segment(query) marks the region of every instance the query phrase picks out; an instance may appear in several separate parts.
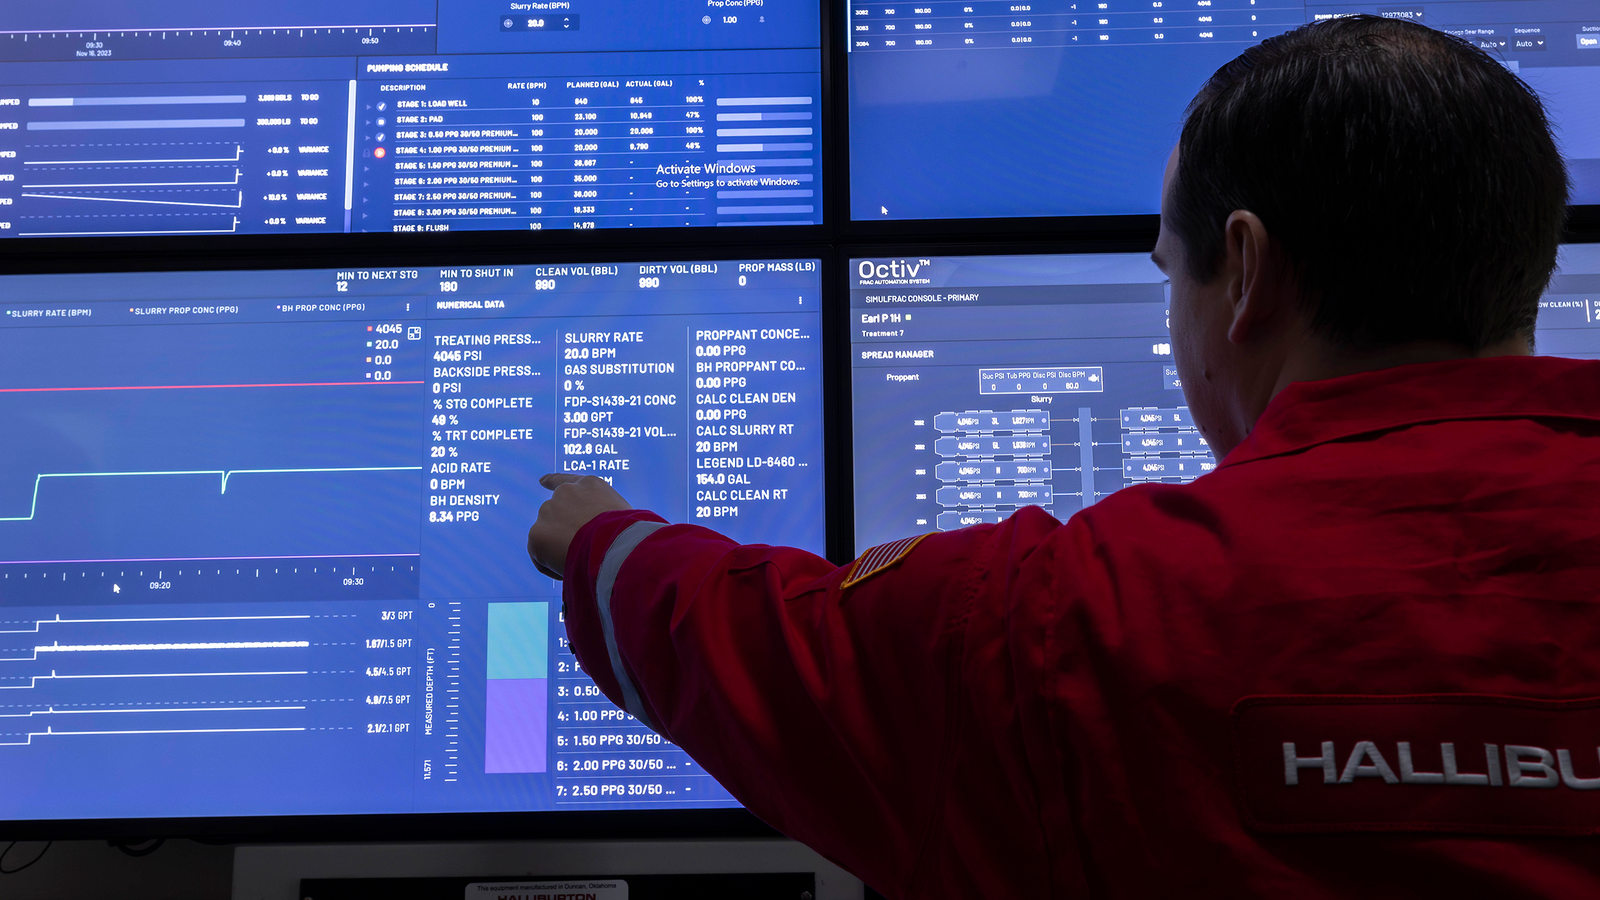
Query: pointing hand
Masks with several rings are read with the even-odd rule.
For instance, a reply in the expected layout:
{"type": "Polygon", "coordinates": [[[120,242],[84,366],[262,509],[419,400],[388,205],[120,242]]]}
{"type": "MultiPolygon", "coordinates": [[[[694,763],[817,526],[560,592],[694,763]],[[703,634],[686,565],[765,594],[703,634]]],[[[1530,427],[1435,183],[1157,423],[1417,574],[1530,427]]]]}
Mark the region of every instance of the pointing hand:
{"type": "Polygon", "coordinates": [[[542,477],[539,484],[553,491],[552,497],[541,505],[536,522],[530,527],[528,535],[528,550],[530,558],[543,573],[558,580],[562,578],[569,548],[578,531],[595,517],[606,511],[632,509],[626,500],[601,477],[553,473],[542,477]]]}

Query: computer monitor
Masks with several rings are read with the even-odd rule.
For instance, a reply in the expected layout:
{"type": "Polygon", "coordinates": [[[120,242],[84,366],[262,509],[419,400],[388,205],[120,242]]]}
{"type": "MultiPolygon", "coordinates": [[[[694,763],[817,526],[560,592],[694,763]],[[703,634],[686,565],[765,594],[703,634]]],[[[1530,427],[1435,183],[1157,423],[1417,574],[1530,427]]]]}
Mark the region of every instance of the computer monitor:
{"type": "Polygon", "coordinates": [[[824,539],[819,272],[815,258],[9,276],[0,285],[0,668],[0,821],[236,817],[736,806],[729,794],[677,749],[604,699],[567,648],[558,583],[538,574],[526,557],[525,533],[548,494],[536,481],[548,470],[606,477],[634,504],[749,541],[780,541],[822,552],[824,539]]]}
{"type": "Polygon", "coordinates": [[[1600,359],[1600,244],[1568,244],[1561,248],[1556,272],[1541,303],[1536,333],[1536,352],[1546,355],[1585,359],[1600,359]]]}
{"type": "Polygon", "coordinates": [[[1589,111],[1600,84],[1600,36],[1593,32],[1592,8],[1579,0],[1555,0],[1538,4],[1452,0],[1424,5],[1330,4],[1292,0],[1027,0],[1016,2],[852,0],[847,6],[850,214],[853,221],[1157,214],[1161,177],[1188,103],[1214,70],[1260,40],[1313,20],[1358,12],[1409,19],[1469,39],[1518,72],[1545,97],[1573,176],[1573,204],[1600,204],[1600,121],[1589,111]]]}
{"type": "Polygon", "coordinates": [[[821,223],[821,46],[818,4],[813,0],[737,3],[462,0],[165,0],[159,3],[86,0],[73,3],[8,3],[0,22],[0,236],[26,237],[550,230],[821,223]]]}
{"type": "MultiPolygon", "coordinates": [[[[1189,414],[1173,360],[1167,320],[1168,285],[1145,253],[1112,254],[920,257],[913,255],[878,255],[850,260],[850,350],[853,402],[855,541],[857,551],[909,535],[1000,521],[1022,506],[1039,505],[1062,520],[1119,490],[1147,482],[1183,483],[1210,472],[1217,462],[1189,414]]],[[[1600,245],[1568,245],[1541,309],[1536,338],[1539,353],[1600,359],[1600,245]]]]}

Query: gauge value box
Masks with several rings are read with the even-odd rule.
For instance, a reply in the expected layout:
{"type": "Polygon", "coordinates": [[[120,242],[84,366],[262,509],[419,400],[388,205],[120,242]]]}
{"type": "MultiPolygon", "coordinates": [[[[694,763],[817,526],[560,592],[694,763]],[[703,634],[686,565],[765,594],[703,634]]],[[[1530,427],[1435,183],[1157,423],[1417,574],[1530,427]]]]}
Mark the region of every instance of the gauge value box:
{"type": "Polygon", "coordinates": [[[934,445],[936,454],[944,457],[1006,455],[1031,456],[1049,453],[1049,436],[1041,433],[1014,435],[982,435],[959,437],[942,437],[935,440],[934,445]]]}
{"type": "Polygon", "coordinates": [[[934,417],[934,426],[938,431],[946,433],[1007,431],[1046,431],[1050,425],[1049,412],[1041,410],[1023,410],[1006,412],[974,411],[958,413],[940,413],[934,417]]]}
{"type": "Polygon", "coordinates": [[[1104,391],[1104,374],[1101,366],[1047,366],[1033,367],[983,368],[979,370],[980,394],[1057,393],[1099,393],[1104,391]]]}
{"type": "Polygon", "coordinates": [[[1124,433],[1122,441],[1124,454],[1133,455],[1173,453],[1188,454],[1209,452],[1209,445],[1198,431],[1186,430],[1171,432],[1140,432],[1124,433]]]}
{"type": "Polygon", "coordinates": [[[1216,469],[1216,461],[1211,456],[1181,456],[1179,457],[1148,457],[1125,460],[1123,467],[1125,477],[1130,480],[1192,479],[1216,469]]]}
{"type": "Polygon", "coordinates": [[[1007,461],[999,460],[981,460],[954,462],[940,462],[934,468],[935,477],[942,482],[1007,481],[1048,481],[1052,476],[1052,467],[1049,459],[1020,459],[1007,461]]]}
{"type": "Polygon", "coordinates": [[[1013,513],[1016,509],[1006,509],[1002,510],[984,510],[948,511],[940,513],[936,518],[936,527],[942,531],[953,530],[979,524],[998,524],[1013,513]]]}
{"type": "Polygon", "coordinates": [[[1024,483],[1013,485],[993,485],[983,484],[960,486],[947,486],[939,488],[936,493],[937,502],[942,506],[979,506],[1034,505],[1048,503],[1053,499],[1051,485],[1039,483],[1024,483]]]}
{"type": "Polygon", "coordinates": [[[1169,428],[1193,428],[1195,424],[1188,407],[1164,408],[1148,407],[1121,409],[1122,428],[1126,430],[1135,430],[1169,428]]]}

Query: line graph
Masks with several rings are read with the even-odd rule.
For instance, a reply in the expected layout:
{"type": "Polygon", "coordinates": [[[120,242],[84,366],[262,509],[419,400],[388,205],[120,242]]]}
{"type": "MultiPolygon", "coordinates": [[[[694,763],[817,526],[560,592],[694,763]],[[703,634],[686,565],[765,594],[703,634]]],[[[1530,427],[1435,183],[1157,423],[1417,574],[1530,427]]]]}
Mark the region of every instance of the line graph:
{"type": "MultiPolygon", "coordinates": [[[[83,145],[60,144],[30,146],[18,198],[44,214],[29,217],[66,223],[99,220],[94,228],[42,228],[26,232],[35,235],[106,231],[106,225],[136,224],[142,227],[122,230],[166,232],[179,229],[211,233],[236,230],[237,216],[223,222],[212,219],[185,229],[172,218],[197,215],[210,217],[243,209],[246,180],[241,163],[245,152],[242,142],[209,142],[210,152],[170,153],[164,145],[151,147],[123,142],[83,145]],[[165,217],[164,227],[147,230],[127,216],[140,216],[137,210],[149,210],[148,216],[165,217]],[[106,209],[108,213],[87,215],[72,210],[106,209]],[[149,156],[140,156],[136,151],[149,149],[149,156]]],[[[243,118],[218,119],[116,120],[77,118],[27,122],[27,130],[34,133],[140,131],[245,126],[243,118]]],[[[52,115],[83,107],[130,107],[144,104],[231,105],[245,101],[243,94],[98,97],[33,97],[27,104],[52,115]]]]}
{"type": "Polygon", "coordinates": [[[190,164],[197,163],[236,163],[242,160],[242,145],[234,144],[233,156],[211,157],[105,159],[51,160],[31,160],[22,162],[23,166],[75,166],[100,165],[190,164]]]}
{"type": "Polygon", "coordinates": [[[25,516],[0,517],[0,522],[31,521],[37,516],[39,489],[46,478],[99,478],[165,476],[220,476],[220,494],[226,494],[229,481],[232,476],[243,474],[300,474],[402,471],[420,471],[422,466],[380,466],[376,467],[318,467],[267,469],[138,471],[128,472],[41,473],[36,476],[29,513],[25,516]]]}
{"type": "Polygon", "coordinates": [[[306,620],[312,617],[308,614],[268,615],[131,617],[99,618],[78,618],[64,619],[58,614],[52,618],[34,620],[32,628],[26,629],[0,630],[0,634],[37,634],[44,625],[125,624],[139,623],[267,621],[276,620],[306,620]]]}
{"type": "Polygon", "coordinates": [[[101,34],[160,34],[164,33],[185,34],[196,31],[213,32],[253,32],[278,31],[291,32],[386,28],[434,28],[436,23],[429,21],[409,23],[374,22],[337,24],[321,24],[310,26],[303,24],[289,24],[209,25],[204,28],[176,25],[142,25],[136,28],[112,26],[108,27],[87,27],[15,30],[0,30],[0,35],[55,35],[66,31],[74,36],[101,34]]]}
{"type": "Polygon", "coordinates": [[[36,661],[41,653],[123,652],[134,651],[228,650],[259,649],[304,649],[310,646],[309,641],[232,641],[124,644],[63,645],[58,644],[34,646],[32,656],[16,657],[0,657],[0,662],[36,661]]]}
{"type": "Polygon", "coordinates": [[[376,387],[398,385],[413,385],[424,384],[422,380],[373,382],[369,381],[270,383],[210,384],[142,385],[27,387],[13,388],[0,388],[0,393],[82,392],[89,391],[199,390],[245,388],[343,387],[356,386],[376,387]]]}
{"type": "MultiPolygon", "coordinates": [[[[283,614],[212,616],[141,616],[62,618],[58,613],[54,618],[35,619],[30,628],[0,630],[0,635],[40,634],[44,627],[89,628],[101,626],[120,636],[139,626],[192,627],[221,627],[275,623],[307,624],[313,617],[308,614],[283,614]]],[[[304,639],[282,640],[174,641],[62,644],[59,639],[51,643],[33,646],[33,656],[0,656],[0,662],[36,662],[40,653],[110,653],[136,651],[253,650],[274,649],[310,649],[311,641],[304,639]]],[[[0,685],[0,690],[33,689],[42,681],[145,678],[178,678],[307,675],[309,670],[268,670],[183,672],[179,671],[136,672],[62,673],[53,668],[48,675],[9,676],[15,678],[28,677],[29,685],[0,685]]]]}
{"type": "Polygon", "coordinates": [[[55,188],[89,188],[158,187],[217,186],[235,186],[239,184],[240,172],[235,168],[232,177],[223,181],[142,182],[105,182],[81,183],[73,182],[51,183],[32,183],[22,184],[24,188],[42,189],[55,188]]]}
{"type": "Polygon", "coordinates": [[[47,726],[46,732],[29,732],[24,741],[0,741],[0,746],[30,746],[34,737],[105,736],[155,735],[198,734],[256,733],[265,732],[303,732],[309,730],[305,726],[285,727],[185,729],[98,730],[94,731],[55,731],[47,726]]]}
{"type": "Polygon", "coordinates": [[[205,202],[109,197],[66,195],[23,192],[21,196],[31,198],[137,204],[230,209],[242,209],[243,197],[242,192],[237,192],[233,203],[209,203],[205,202]]]}
{"type": "Polygon", "coordinates": [[[37,688],[40,681],[110,679],[159,678],[205,678],[271,676],[302,676],[310,674],[310,670],[212,672],[111,673],[85,674],[59,674],[53,669],[49,675],[16,676],[30,678],[29,685],[0,685],[0,690],[27,690],[37,688]]]}
{"type": "MultiPolygon", "coordinates": [[[[92,616],[65,618],[60,615],[35,619],[25,627],[0,630],[0,640],[7,635],[38,635],[46,629],[74,637],[35,643],[30,649],[0,649],[0,682],[0,691],[27,692],[0,696],[38,698],[0,707],[0,747],[30,746],[42,738],[165,735],[239,734],[312,730],[297,714],[306,714],[314,701],[284,699],[282,678],[304,679],[315,674],[312,668],[244,665],[217,667],[217,652],[238,663],[261,662],[260,652],[304,654],[315,646],[307,635],[272,635],[272,630],[316,628],[311,614],[159,616],[92,616]],[[8,674],[48,656],[72,662],[73,670],[8,674]],[[180,686],[205,682],[218,685],[209,692],[180,686]],[[194,671],[185,660],[210,659],[194,671]]],[[[305,697],[303,689],[289,696],[305,697]]]]}
{"type": "Polygon", "coordinates": [[[211,229],[189,229],[175,230],[171,229],[137,230],[43,231],[35,231],[19,232],[19,236],[124,236],[157,235],[229,234],[236,233],[239,222],[238,217],[232,217],[228,227],[211,229]]]}
{"type": "MultiPolygon", "coordinates": [[[[425,448],[419,425],[422,341],[401,331],[382,348],[369,320],[302,321],[295,303],[254,304],[279,319],[260,324],[186,320],[189,300],[159,292],[119,305],[115,327],[0,330],[0,365],[11,377],[0,379],[0,500],[0,595],[11,602],[112,599],[118,572],[103,575],[98,564],[208,561],[226,565],[230,597],[268,597],[275,591],[356,594],[415,591],[425,448]],[[396,365],[371,378],[378,349],[396,365]],[[327,581],[334,568],[317,560],[349,560],[339,580],[327,581]]],[[[199,600],[222,590],[222,572],[175,565],[149,578],[166,583],[162,599],[199,600]]],[[[123,578],[115,600],[151,589],[123,578]]]]}
{"type": "Polygon", "coordinates": [[[290,92],[279,82],[236,83],[203,92],[160,84],[118,84],[111,95],[94,96],[81,85],[41,85],[25,100],[28,119],[20,129],[26,134],[14,199],[22,234],[35,236],[82,234],[210,234],[250,230],[329,231],[343,228],[342,195],[335,197],[335,185],[343,182],[349,115],[342,100],[352,89],[343,81],[311,81],[290,92]],[[263,95],[284,106],[257,110],[248,105],[263,95]],[[264,122],[273,128],[269,133],[252,128],[264,122]]]}
{"type": "Polygon", "coordinates": [[[303,705],[284,705],[280,706],[194,707],[155,707],[143,709],[69,710],[50,708],[19,713],[0,714],[0,719],[9,718],[29,718],[46,715],[88,715],[133,714],[182,712],[222,712],[303,710],[308,708],[303,705]]]}

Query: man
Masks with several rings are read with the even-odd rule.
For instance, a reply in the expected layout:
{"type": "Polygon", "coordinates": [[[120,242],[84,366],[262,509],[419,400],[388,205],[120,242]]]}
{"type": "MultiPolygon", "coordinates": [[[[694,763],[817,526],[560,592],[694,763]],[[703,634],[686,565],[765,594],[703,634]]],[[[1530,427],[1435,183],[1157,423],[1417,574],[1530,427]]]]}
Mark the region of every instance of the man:
{"type": "Polygon", "coordinates": [[[1156,261],[1172,280],[1172,344],[1188,403],[1221,464],[1192,484],[1130,487],[1060,523],[1033,507],[1000,523],[899,541],[841,569],[800,550],[738,545],[714,533],[633,510],[599,478],[545,477],[554,494],[528,535],[531,556],[564,576],[567,623],[575,651],[606,694],[686,750],[755,813],[896,897],[1149,896],[1178,888],[1206,896],[1600,896],[1600,652],[1600,364],[1529,356],[1538,300],[1551,273],[1564,212],[1566,176],[1538,99],[1503,66],[1463,42],[1412,24],[1362,17],[1317,23],[1265,42],[1217,72],[1193,103],[1167,171],[1156,261]]]}

